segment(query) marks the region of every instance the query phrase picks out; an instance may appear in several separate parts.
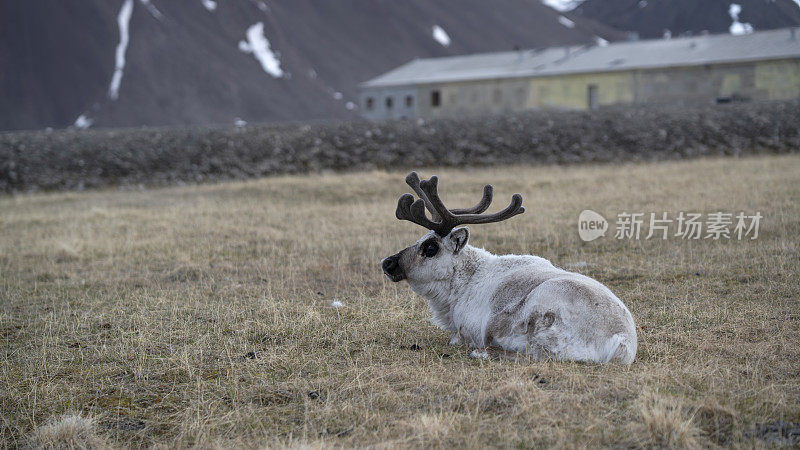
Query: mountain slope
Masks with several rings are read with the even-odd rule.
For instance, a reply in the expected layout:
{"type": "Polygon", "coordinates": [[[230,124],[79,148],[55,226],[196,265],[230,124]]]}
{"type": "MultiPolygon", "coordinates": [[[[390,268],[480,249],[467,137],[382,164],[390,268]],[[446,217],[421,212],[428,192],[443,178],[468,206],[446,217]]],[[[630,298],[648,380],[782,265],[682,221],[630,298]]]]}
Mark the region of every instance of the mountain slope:
{"type": "Polygon", "coordinates": [[[800,2],[793,0],[586,0],[569,13],[571,17],[590,18],[620,30],[637,32],[641,38],[661,38],[667,29],[674,36],[687,33],[698,34],[703,32],[718,33],[729,32],[733,19],[731,15],[731,4],[739,5],[741,11],[737,14],[740,23],[748,23],[756,30],[765,30],[800,25],[800,2]]]}
{"type": "Polygon", "coordinates": [[[430,57],[500,50],[593,42],[599,36],[610,41],[621,38],[623,34],[589,19],[559,20],[560,14],[535,0],[488,2],[482,0],[440,1],[338,0],[334,2],[295,0],[290,2],[185,0],[86,0],[79,2],[40,0],[33,2],[0,2],[0,103],[0,130],[71,126],[82,115],[82,125],[121,126],[232,123],[237,117],[247,121],[281,121],[356,117],[356,84],[417,57],[430,57]],[[116,100],[109,89],[121,53],[124,61],[116,100]],[[447,46],[434,39],[433,28],[438,25],[451,40],[447,46]],[[122,28],[128,28],[128,43],[123,44],[122,28]],[[129,21],[124,13],[126,3],[130,12],[129,21]]]}

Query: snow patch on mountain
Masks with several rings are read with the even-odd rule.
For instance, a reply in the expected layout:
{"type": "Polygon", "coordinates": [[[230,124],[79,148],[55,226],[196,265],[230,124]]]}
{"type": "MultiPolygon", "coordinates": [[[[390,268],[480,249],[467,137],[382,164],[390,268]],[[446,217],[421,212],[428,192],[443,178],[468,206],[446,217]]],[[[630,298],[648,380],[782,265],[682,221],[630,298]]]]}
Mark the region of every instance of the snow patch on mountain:
{"type": "Polygon", "coordinates": [[[204,8],[211,12],[215,11],[217,7],[217,2],[213,0],[201,0],[202,4],[204,8]]]}
{"type": "Polygon", "coordinates": [[[163,14],[156,8],[154,4],[152,4],[151,0],[140,0],[140,2],[154,18],[160,21],[164,20],[163,19],[163,14]]]}
{"type": "Polygon", "coordinates": [[[540,0],[543,4],[552,8],[560,12],[567,12],[573,10],[583,2],[583,0],[540,0]]]}
{"type": "Polygon", "coordinates": [[[559,23],[564,26],[568,28],[573,28],[575,27],[575,23],[571,20],[563,16],[559,16],[558,19],[559,23]]]}
{"type": "Polygon", "coordinates": [[[597,46],[598,45],[600,47],[605,47],[609,45],[609,41],[601,37],[597,36],[596,35],[594,39],[597,46]]]}
{"type": "Polygon", "coordinates": [[[735,3],[731,3],[729,7],[728,13],[732,20],[733,21],[729,28],[729,32],[733,35],[738,35],[751,34],[754,30],[750,23],[741,23],[739,20],[739,15],[742,9],[740,5],[735,3]]]}
{"type": "Polygon", "coordinates": [[[285,74],[280,66],[280,62],[271,49],[270,44],[263,31],[264,27],[262,22],[258,22],[248,28],[246,33],[247,41],[239,41],[238,47],[241,52],[253,54],[261,65],[264,71],[275,78],[280,78],[285,74]]]}
{"type": "Polygon", "coordinates": [[[93,123],[93,119],[89,118],[85,113],[79,116],[75,121],[73,125],[75,128],[82,129],[86,129],[90,127],[93,123]]]}
{"type": "Polygon", "coordinates": [[[449,36],[443,28],[438,25],[434,25],[432,29],[432,35],[435,40],[441,45],[445,47],[449,47],[451,40],[449,36]]]}
{"type": "Polygon", "coordinates": [[[129,28],[134,4],[132,0],[125,0],[119,12],[117,19],[120,35],[120,41],[116,48],[115,59],[115,68],[109,88],[108,93],[108,97],[112,100],[117,100],[119,95],[119,90],[126,61],[125,55],[129,42],[129,28]]]}

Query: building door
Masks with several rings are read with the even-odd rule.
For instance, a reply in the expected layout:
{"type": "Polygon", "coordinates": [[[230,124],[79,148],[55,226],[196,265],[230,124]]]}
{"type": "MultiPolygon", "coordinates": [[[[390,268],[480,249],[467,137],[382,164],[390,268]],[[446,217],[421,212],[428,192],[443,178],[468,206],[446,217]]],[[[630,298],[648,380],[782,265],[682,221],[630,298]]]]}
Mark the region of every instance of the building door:
{"type": "Polygon", "coordinates": [[[589,85],[587,88],[587,98],[588,108],[593,110],[598,108],[598,89],[596,85],[589,85]]]}

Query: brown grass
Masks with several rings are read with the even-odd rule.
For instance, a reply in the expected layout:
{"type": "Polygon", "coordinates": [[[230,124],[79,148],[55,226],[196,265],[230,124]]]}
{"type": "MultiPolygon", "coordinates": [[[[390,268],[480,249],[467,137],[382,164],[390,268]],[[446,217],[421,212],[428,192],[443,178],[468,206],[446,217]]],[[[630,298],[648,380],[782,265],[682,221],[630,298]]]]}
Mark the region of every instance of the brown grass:
{"type": "Polygon", "coordinates": [[[393,219],[396,198],[406,190],[401,173],[280,177],[248,182],[151,190],[26,195],[0,198],[0,440],[9,446],[26,445],[39,428],[72,411],[96,419],[97,438],[116,446],[337,446],[434,447],[535,446],[539,447],[760,445],[754,424],[800,421],[800,289],[798,241],[800,234],[800,156],[786,156],[606,166],[441,170],[443,196],[450,205],[474,203],[484,182],[494,183],[501,203],[513,192],[522,192],[528,212],[501,225],[473,226],[472,243],[498,253],[534,253],[561,265],[586,261],[580,270],[607,284],[629,306],[640,328],[638,360],[629,368],[556,362],[528,363],[467,359],[469,349],[448,347],[446,334],[428,323],[428,307],[403,284],[391,284],[380,275],[378,260],[413,242],[421,233],[419,227],[393,219]],[[619,212],[761,212],[765,217],[756,241],[617,241],[610,236],[584,244],[577,237],[577,214],[588,207],[612,219],[619,212]]]}
{"type": "Polygon", "coordinates": [[[32,446],[36,448],[56,450],[80,450],[103,449],[109,448],[111,445],[96,433],[97,424],[92,418],[84,417],[81,414],[72,414],[66,414],[39,427],[34,432],[32,446]]]}

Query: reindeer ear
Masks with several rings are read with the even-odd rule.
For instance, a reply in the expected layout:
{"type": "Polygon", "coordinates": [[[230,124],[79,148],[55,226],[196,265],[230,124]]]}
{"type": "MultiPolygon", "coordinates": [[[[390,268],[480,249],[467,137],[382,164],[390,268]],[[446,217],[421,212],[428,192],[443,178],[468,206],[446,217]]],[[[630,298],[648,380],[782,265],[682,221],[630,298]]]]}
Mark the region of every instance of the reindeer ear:
{"type": "Polygon", "coordinates": [[[454,247],[454,254],[459,253],[468,242],[469,238],[469,229],[466,227],[461,227],[453,230],[449,235],[454,247]]]}

